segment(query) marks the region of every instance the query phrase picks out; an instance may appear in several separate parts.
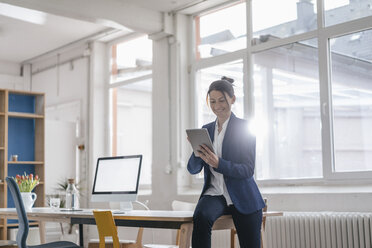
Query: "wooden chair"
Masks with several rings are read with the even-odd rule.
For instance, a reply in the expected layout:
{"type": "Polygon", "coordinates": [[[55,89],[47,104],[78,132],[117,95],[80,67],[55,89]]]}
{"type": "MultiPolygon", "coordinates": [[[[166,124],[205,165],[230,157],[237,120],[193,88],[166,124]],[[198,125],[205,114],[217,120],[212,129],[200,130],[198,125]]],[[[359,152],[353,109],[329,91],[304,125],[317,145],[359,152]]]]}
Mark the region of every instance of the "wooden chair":
{"type": "MultiPolygon", "coordinates": [[[[263,216],[262,220],[261,233],[261,248],[263,248],[265,247],[264,242],[263,236],[264,236],[266,220],[266,216],[263,216]]],[[[231,229],[231,235],[230,233],[231,239],[231,248],[235,248],[236,247],[235,236],[237,233],[235,228],[233,229],[231,229]]],[[[265,212],[267,212],[267,208],[268,208],[267,204],[267,200],[268,199],[264,198],[265,206],[262,211],[265,212]]]]}
{"type": "MultiPolygon", "coordinates": [[[[117,228],[111,211],[100,211],[94,210],[93,212],[95,219],[99,235],[99,248],[142,248],[142,242],[143,228],[139,228],[136,241],[127,240],[123,241],[118,238],[117,228]],[[107,237],[113,238],[108,241],[104,240],[107,237]]],[[[87,248],[92,248],[97,247],[97,242],[90,242],[87,248]]]]}

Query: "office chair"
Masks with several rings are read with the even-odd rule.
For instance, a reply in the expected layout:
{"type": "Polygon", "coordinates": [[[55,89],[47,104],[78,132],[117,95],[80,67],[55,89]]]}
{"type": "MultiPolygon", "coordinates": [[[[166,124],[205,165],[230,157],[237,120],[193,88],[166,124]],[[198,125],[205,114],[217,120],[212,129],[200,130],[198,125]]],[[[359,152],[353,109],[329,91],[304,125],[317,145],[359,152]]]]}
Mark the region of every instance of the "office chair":
{"type": "MultiPolygon", "coordinates": [[[[114,248],[142,248],[142,240],[143,228],[139,228],[136,241],[119,241],[117,230],[113,216],[111,211],[100,211],[94,210],[93,212],[95,219],[99,235],[99,248],[105,248],[105,247],[109,248],[113,247],[114,248]],[[105,243],[105,237],[111,237],[112,241],[105,243]]],[[[94,247],[95,243],[91,242],[88,247],[94,247]]]]}
{"type": "MultiPolygon", "coordinates": [[[[261,248],[267,247],[266,246],[264,243],[264,236],[266,220],[266,216],[263,216],[262,220],[261,231],[261,248]]],[[[231,229],[231,248],[235,248],[236,247],[235,236],[237,234],[236,229],[231,229]]],[[[264,212],[262,213],[267,212],[267,208],[268,208],[267,204],[267,200],[268,199],[264,198],[265,206],[262,210],[264,212]]]]}
{"type": "Polygon", "coordinates": [[[27,246],[26,242],[29,230],[28,220],[24,206],[19,189],[17,184],[13,178],[7,177],[6,182],[13,198],[17,213],[19,222],[18,231],[16,239],[17,244],[19,248],[76,248],[81,247],[71,242],[65,241],[60,241],[31,246],[27,246]]]}

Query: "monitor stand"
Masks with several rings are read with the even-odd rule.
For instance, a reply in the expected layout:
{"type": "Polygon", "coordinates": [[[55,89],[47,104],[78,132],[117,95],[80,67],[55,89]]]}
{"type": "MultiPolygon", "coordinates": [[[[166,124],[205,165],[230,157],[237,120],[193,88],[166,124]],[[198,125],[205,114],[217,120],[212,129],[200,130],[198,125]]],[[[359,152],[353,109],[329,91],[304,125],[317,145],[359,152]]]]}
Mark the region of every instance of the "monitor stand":
{"type": "Polygon", "coordinates": [[[133,206],[131,201],[127,202],[120,202],[120,210],[123,211],[128,211],[133,210],[133,206]]]}

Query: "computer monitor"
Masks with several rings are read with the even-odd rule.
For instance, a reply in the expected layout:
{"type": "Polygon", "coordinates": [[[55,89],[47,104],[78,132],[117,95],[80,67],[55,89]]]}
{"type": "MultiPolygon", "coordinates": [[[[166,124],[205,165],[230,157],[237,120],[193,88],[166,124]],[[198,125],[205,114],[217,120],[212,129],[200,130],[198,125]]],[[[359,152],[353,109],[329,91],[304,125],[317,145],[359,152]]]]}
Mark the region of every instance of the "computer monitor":
{"type": "Polygon", "coordinates": [[[98,158],[94,180],[91,200],[94,202],[120,202],[120,210],[132,210],[132,201],[136,201],[137,197],[140,175],[141,169],[142,155],[132,155],[130,156],[106,157],[98,158]]]}

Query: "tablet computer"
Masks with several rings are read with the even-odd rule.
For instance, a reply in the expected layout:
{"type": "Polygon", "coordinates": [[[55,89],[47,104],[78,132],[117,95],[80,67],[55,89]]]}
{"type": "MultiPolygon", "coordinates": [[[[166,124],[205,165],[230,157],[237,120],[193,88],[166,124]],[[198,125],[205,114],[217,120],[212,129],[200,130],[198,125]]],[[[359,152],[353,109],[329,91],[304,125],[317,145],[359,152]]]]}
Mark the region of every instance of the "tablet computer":
{"type": "Polygon", "coordinates": [[[207,129],[206,128],[202,128],[200,129],[188,129],[186,130],[187,136],[188,136],[195,155],[197,157],[199,157],[198,152],[200,150],[200,146],[203,144],[204,144],[208,147],[214,152],[213,143],[212,143],[207,129]]]}

